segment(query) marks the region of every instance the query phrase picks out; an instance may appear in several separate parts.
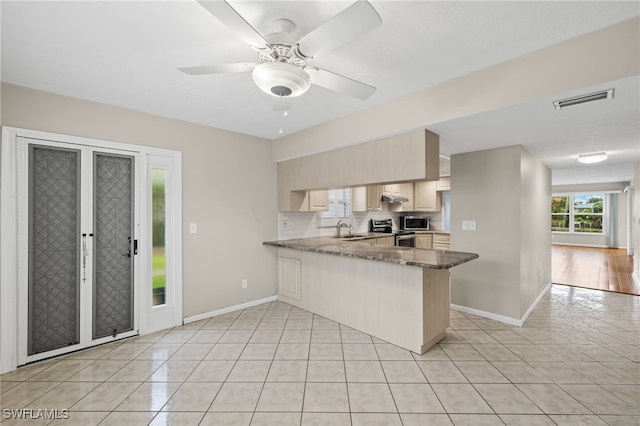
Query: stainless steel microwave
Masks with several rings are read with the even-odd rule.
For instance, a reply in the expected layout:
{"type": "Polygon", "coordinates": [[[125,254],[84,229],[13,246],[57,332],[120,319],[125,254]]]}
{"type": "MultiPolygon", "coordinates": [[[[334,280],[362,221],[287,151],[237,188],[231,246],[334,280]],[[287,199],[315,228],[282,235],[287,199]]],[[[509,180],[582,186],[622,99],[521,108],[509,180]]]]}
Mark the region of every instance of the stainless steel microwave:
{"type": "Polygon", "coordinates": [[[400,220],[399,225],[400,229],[407,230],[429,230],[429,218],[424,216],[400,216],[400,220]]]}

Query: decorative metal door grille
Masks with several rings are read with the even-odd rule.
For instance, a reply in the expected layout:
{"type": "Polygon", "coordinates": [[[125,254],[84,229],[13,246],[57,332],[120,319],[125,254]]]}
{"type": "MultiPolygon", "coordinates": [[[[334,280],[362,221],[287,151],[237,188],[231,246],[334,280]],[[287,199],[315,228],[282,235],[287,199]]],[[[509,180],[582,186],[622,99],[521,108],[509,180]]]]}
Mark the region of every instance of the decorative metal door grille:
{"type": "Polygon", "coordinates": [[[80,339],[79,317],[80,253],[80,150],[75,150],[31,145],[29,151],[29,266],[28,295],[28,346],[27,351],[29,355],[45,352],[78,343],[80,339]]]}
{"type": "Polygon", "coordinates": [[[133,212],[133,177],[134,157],[102,153],[94,153],[94,252],[93,307],[93,339],[119,334],[133,329],[133,258],[135,250],[133,212]]]}

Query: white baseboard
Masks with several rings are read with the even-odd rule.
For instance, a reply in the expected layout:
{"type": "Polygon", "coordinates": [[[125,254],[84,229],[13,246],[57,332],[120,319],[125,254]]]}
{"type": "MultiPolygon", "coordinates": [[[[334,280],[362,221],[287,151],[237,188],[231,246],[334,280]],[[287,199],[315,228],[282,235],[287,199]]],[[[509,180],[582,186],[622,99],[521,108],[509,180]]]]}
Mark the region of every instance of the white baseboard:
{"type": "Polygon", "coordinates": [[[628,248],[625,246],[623,247],[619,246],[613,247],[606,245],[583,244],[576,243],[554,242],[552,242],[552,245],[572,246],[579,247],[593,248],[597,248],[608,249],[606,248],[622,249],[626,250],[628,248]]]}
{"type": "Polygon", "coordinates": [[[264,298],[228,307],[213,311],[211,311],[184,318],[183,320],[183,324],[186,324],[210,318],[227,313],[248,308],[277,300],[277,296],[275,295],[264,298]]]}
{"type": "Polygon", "coordinates": [[[452,304],[451,303],[450,308],[457,311],[474,315],[490,319],[511,325],[522,327],[528,318],[540,301],[549,290],[552,284],[550,281],[541,292],[521,319],[514,318],[476,309],[458,305],[452,304]]]}

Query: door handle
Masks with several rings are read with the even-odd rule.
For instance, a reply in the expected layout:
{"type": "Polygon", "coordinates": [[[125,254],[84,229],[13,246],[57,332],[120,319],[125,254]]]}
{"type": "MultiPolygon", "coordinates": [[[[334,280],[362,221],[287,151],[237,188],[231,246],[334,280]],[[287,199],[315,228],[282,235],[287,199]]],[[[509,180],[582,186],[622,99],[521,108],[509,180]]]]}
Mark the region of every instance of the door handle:
{"type": "Polygon", "coordinates": [[[132,252],[131,244],[132,240],[131,237],[128,237],[128,248],[129,246],[127,253],[121,255],[124,257],[131,257],[131,250],[132,252]]]}
{"type": "Polygon", "coordinates": [[[129,257],[129,259],[132,255],[132,249],[133,251],[133,255],[137,255],[138,253],[138,241],[137,239],[133,240],[133,249],[132,246],[132,241],[131,237],[128,237],[129,248],[127,253],[121,255],[124,257],[129,257]]]}

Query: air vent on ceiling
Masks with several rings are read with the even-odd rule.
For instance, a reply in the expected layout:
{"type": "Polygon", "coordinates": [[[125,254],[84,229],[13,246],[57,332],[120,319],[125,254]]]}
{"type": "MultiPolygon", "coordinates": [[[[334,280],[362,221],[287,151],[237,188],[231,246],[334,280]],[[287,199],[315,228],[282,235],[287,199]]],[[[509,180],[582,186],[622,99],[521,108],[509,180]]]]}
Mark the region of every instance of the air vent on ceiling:
{"type": "Polygon", "coordinates": [[[567,106],[571,106],[593,101],[613,98],[614,94],[614,88],[606,90],[578,96],[552,102],[555,108],[555,109],[559,110],[567,106]]]}

